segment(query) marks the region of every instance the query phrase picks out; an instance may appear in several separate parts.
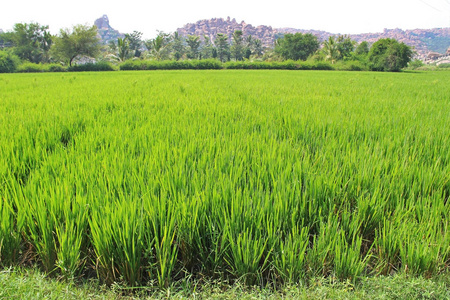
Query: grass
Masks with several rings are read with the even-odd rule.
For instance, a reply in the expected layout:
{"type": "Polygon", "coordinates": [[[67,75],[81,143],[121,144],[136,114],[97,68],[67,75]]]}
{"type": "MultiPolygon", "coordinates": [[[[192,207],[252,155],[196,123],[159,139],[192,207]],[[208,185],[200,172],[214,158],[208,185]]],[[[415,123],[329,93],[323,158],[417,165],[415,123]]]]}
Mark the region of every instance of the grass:
{"type": "Polygon", "coordinates": [[[316,278],[308,286],[302,285],[288,285],[277,291],[265,288],[250,287],[239,284],[231,286],[225,283],[217,281],[213,282],[203,282],[199,288],[192,282],[185,282],[183,286],[170,287],[166,290],[160,290],[148,288],[138,289],[131,294],[130,290],[118,285],[108,287],[94,280],[77,283],[56,280],[47,278],[44,274],[37,271],[22,269],[13,270],[7,269],[0,272],[0,299],[11,299],[15,298],[26,299],[171,299],[406,299],[449,299],[450,283],[444,276],[438,278],[426,279],[422,277],[410,277],[403,273],[392,276],[385,276],[365,278],[355,285],[348,281],[340,282],[332,279],[316,278]]]}
{"type": "Polygon", "coordinates": [[[120,283],[130,287],[154,285],[165,292],[176,283],[217,281],[278,290],[300,283],[308,287],[317,278],[335,279],[354,285],[368,277],[404,273],[412,278],[441,276],[449,271],[450,253],[449,209],[450,181],[450,98],[450,72],[374,73],[209,70],[205,71],[179,71],[36,74],[0,74],[0,263],[3,267],[33,265],[52,277],[70,280],[92,278],[109,285],[120,283]]]}

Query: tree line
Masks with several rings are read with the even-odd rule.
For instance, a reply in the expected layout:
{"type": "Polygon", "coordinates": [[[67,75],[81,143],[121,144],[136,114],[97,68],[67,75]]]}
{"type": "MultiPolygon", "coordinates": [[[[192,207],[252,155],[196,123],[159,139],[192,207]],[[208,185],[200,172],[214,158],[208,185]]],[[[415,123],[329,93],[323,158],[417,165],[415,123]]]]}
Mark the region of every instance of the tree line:
{"type": "Polygon", "coordinates": [[[16,23],[11,31],[0,33],[0,71],[3,66],[8,65],[8,58],[11,65],[19,60],[36,64],[45,63],[56,63],[69,66],[86,62],[86,57],[98,61],[123,62],[131,59],[138,60],[192,60],[215,59],[221,62],[236,61],[276,62],[285,60],[327,62],[333,64],[340,62],[356,61],[365,66],[370,70],[381,71],[397,71],[406,67],[411,60],[414,53],[412,48],[393,39],[380,39],[371,46],[366,41],[358,44],[347,36],[331,36],[321,43],[316,36],[306,33],[284,34],[277,38],[273,47],[264,47],[262,41],[251,36],[245,36],[241,30],[237,30],[230,36],[218,33],[213,40],[208,36],[191,35],[184,37],[177,32],[169,34],[160,31],[154,39],[143,40],[141,32],[135,31],[101,46],[96,26],[76,25],[69,29],[61,29],[58,35],[51,35],[48,26],[44,26],[37,23],[16,23]]]}

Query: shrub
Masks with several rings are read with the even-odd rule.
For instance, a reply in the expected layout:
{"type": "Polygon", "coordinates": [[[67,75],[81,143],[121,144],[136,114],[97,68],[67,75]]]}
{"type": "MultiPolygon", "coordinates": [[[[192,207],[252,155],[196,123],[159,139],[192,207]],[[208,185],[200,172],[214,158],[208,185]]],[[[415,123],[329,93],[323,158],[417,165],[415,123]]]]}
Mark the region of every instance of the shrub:
{"type": "Polygon", "coordinates": [[[12,73],[16,71],[18,66],[20,62],[20,59],[16,56],[7,52],[3,51],[0,51],[0,73],[12,73]]]}
{"type": "Polygon", "coordinates": [[[175,61],[162,61],[148,60],[144,61],[138,60],[130,60],[126,61],[120,65],[120,70],[169,70],[192,69],[222,69],[223,65],[218,61],[213,59],[207,60],[197,60],[175,61]]]}
{"type": "Polygon", "coordinates": [[[17,67],[17,72],[20,73],[35,73],[44,72],[45,70],[44,65],[40,64],[39,64],[28,62],[22,64],[17,67]]]}
{"type": "Polygon", "coordinates": [[[371,70],[376,71],[384,71],[397,72],[406,67],[410,61],[412,57],[413,53],[410,47],[403,43],[404,42],[400,43],[396,40],[387,38],[385,39],[381,39],[374,43],[371,48],[369,54],[368,58],[370,63],[371,70]]]}
{"type": "Polygon", "coordinates": [[[450,68],[450,63],[442,63],[438,65],[438,68],[446,68],[444,69],[450,68]]]}
{"type": "Polygon", "coordinates": [[[57,64],[50,64],[46,65],[46,71],[51,72],[66,72],[67,70],[64,66],[57,64]]]}
{"type": "Polygon", "coordinates": [[[87,71],[115,71],[115,70],[112,64],[108,62],[104,61],[100,61],[100,62],[93,63],[89,63],[71,66],[66,70],[74,72],[87,71]]]}

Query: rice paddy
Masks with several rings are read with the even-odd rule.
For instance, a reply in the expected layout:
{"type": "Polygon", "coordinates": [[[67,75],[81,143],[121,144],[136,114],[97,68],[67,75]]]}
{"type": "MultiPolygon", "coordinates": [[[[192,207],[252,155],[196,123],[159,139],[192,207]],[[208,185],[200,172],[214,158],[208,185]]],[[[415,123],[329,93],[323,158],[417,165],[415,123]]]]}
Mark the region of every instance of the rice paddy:
{"type": "Polygon", "coordinates": [[[321,276],[354,281],[362,276],[385,275],[401,271],[414,275],[430,276],[449,271],[450,261],[450,84],[450,72],[388,73],[300,71],[222,71],[172,71],[89,73],[0,74],[0,266],[36,264],[48,274],[70,278],[81,276],[96,277],[106,283],[122,281],[132,287],[153,283],[163,288],[182,278],[241,280],[247,284],[286,285],[321,276]]]}

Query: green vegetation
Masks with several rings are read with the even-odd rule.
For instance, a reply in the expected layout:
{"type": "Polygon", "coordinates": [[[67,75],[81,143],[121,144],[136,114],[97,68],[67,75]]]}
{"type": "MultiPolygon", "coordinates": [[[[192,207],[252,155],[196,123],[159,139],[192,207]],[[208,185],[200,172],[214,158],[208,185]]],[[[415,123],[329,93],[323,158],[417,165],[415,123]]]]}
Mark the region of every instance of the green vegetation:
{"type": "Polygon", "coordinates": [[[283,38],[278,39],[275,47],[275,51],[282,57],[287,60],[305,60],[319,49],[320,44],[317,37],[311,34],[295,33],[297,34],[285,34],[283,38]]]}
{"type": "Polygon", "coordinates": [[[160,290],[150,287],[142,287],[138,289],[131,290],[118,284],[108,287],[95,280],[84,281],[78,284],[50,279],[40,272],[28,270],[8,270],[0,271],[0,299],[53,299],[57,300],[74,299],[191,299],[300,299],[401,299],[407,300],[414,299],[448,299],[450,295],[450,281],[443,276],[438,278],[426,279],[422,277],[413,277],[402,274],[391,276],[364,278],[356,285],[349,282],[339,282],[332,279],[319,278],[312,280],[309,285],[290,285],[278,290],[273,290],[268,288],[248,287],[238,283],[232,286],[218,280],[200,283],[188,280],[177,286],[172,286],[165,290],[160,290]]]}
{"type": "Polygon", "coordinates": [[[17,68],[20,63],[20,59],[16,56],[8,52],[4,51],[0,51],[0,73],[14,73],[17,69],[17,68]]]}
{"type": "MultiPolygon", "coordinates": [[[[43,72],[55,70],[59,72],[63,68],[54,68],[55,63],[73,70],[91,70],[94,64],[105,62],[123,66],[113,68],[127,70],[136,69],[136,64],[145,70],[156,69],[203,69],[196,61],[213,59],[223,63],[234,61],[238,63],[229,65],[233,68],[240,66],[245,69],[302,69],[323,70],[324,61],[334,66],[326,69],[359,71],[363,70],[386,71],[399,71],[408,66],[413,54],[410,47],[391,39],[382,39],[369,48],[368,42],[363,42],[355,48],[356,42],[345,36],[331,36],[322,43],[313,34],[285,34],[277,38],[274,47],[262,47],[262,41],[251,36],[244,36],[242,30],[237,30],[230,36],[219,33],[212,39],[195,35],[184,37],[177,33],[169,34],[161,32],[153,39],[143,41],[141,32],[136,31],[109,42],[108,46],[101,46],[97,36],[97,30],[95,26],[76,25],[71,29],[60,30],[59,36],[51,36],[48,31],[48,26],[43,26],[36,23],[27,24],[17,23],[12,31],[0,34],[0,48],[17,55],[25,66],[18,68],[19,72],[43,72]],[[295,67],[284,68],[285,64],[291,65],[290,61],[308,61],[305,65],[313,66],[308,68],[300,67],[303,63],[297,62],[295,67]],[[52,66],[35,66],[38,64],[51,64],[52,66]],[[141,63],[128,62],[126,60],[141,61],[141,63]],[[79,65],[91,64],[86,68],[79,65]]],[[[17,71],[16,66],[12,68],[0,68],[0,73],[17,71]]]]}
{"type": "Polygon", "coordinates": [[[406,67],[411,60],[413,53],[410,47],[393,39],[381,39],[374,43],[371,48],[368,55],[368,59],[370,63],[370,68],[375,71],[391,71],[397,72],[406,67]]]}
{"type": "Polygon", "coordinates": [[[437,277],[449,271],[450,251],[449,209],[450,181],[449,72],[388,74],[382,73],[254,71],[184,71],[34,74],[0,74],[0,262],[3,267],[34,264],[51,276],[66,278],[97,278],[103,283],[121,282],[130,287],[154,285],[164,289],[191,279],[200,282],[218,281],[279,289],[297,283],[312,284],[317,277],[356,284],[366,277],[404,272],[408,276],[437,277]]]}
{"type": "Polygon", "coordinates": [[[59,36],[55,38],[52,50],[53,57],[58,61],[66,63],[71,67],[74,59],[80,56],[96,57],[100,51],[100,45],[98,44],[97,29],[95,26],[90,27],[83,25],[75,25],[72,30],[66,29],[61,29],[59,36]]]}

